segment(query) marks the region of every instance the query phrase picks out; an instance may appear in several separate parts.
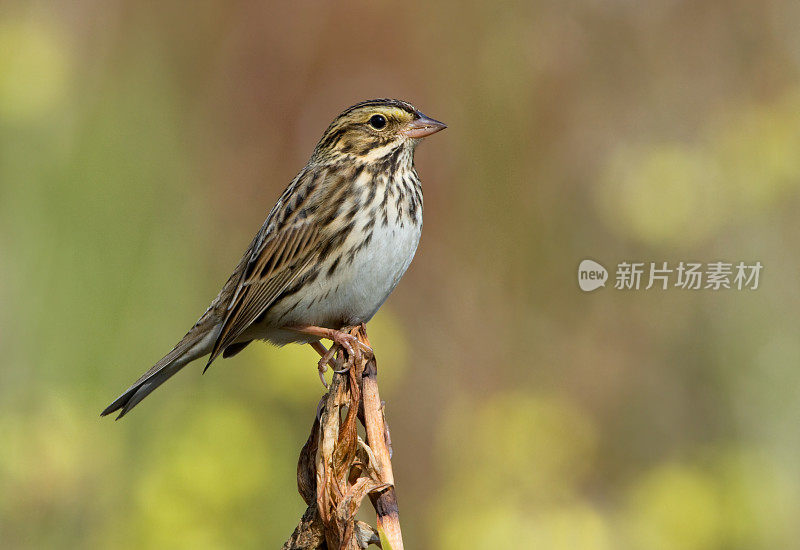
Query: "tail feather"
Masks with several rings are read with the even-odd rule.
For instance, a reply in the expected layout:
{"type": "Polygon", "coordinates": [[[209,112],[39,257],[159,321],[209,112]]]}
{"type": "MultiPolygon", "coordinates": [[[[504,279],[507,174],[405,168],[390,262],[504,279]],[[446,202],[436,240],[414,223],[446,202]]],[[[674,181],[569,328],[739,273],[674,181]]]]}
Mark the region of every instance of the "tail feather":
{"type": "Polygon", "coordinates": [[[192,329],[173,349],[135,382],[106,408],[102,411],[101,416],[105,416],[119,410],[120,412],[116,419],[119,420],[148,395],[188,363],[210,353],[216,338],[216,326],[199,324],[192,329]]]}

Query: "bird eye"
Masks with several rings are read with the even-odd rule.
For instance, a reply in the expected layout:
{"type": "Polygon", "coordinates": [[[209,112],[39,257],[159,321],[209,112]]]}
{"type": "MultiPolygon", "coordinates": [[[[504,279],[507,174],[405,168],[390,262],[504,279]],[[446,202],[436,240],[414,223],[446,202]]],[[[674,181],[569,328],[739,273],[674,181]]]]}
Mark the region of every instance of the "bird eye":
{"type": "Polygon", "coordinates": [[[369,120],[370,125],[374,128],[378,130],[382,129],[386,126],[387,122],[386,118],[383,115],[377,114],[372,116],[369,120]]]}

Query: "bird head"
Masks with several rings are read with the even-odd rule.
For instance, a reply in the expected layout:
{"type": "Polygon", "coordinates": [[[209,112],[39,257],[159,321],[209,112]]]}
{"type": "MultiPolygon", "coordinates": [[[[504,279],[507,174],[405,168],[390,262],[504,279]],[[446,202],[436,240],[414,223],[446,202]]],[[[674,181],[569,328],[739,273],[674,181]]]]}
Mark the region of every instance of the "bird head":
{"type": "Polygon", "coordinates": [[[312,159],[321,161],[347,157],[358,159],[368,162],[378,160],[402,147],[414,148],[421,139],[446,128],[445,124],[425,116],[409,103],[394,99],[375,99],[361,102],[346,109],[331,124],[323,135],[316,147],[312,159]]]}

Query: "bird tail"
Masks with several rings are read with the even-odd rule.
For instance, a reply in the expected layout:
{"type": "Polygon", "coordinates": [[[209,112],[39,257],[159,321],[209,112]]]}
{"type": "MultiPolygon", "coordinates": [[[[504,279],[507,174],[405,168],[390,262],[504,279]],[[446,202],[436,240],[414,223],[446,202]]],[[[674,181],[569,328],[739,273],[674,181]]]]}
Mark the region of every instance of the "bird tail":
{"type": "Polygon", "coordinates": [[[201,319],[184,337],[173,349],[144,374],[106,408],[102,411],[101,416],[105,416],[116,411],[120,410],[117,420],[122,417],[154,390],[191,361],[210,353],[218,332],[218,325],[209,322],[205,319],[201,319]]]}

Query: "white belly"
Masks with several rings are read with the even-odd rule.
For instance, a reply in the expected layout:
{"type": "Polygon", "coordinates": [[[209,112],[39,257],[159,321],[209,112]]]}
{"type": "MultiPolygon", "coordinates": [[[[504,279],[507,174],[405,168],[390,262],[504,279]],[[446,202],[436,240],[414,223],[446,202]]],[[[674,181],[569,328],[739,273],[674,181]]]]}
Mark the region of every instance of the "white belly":
{"type": "MultiPolygon", "coordinates": [[[[377,222],[371,241],[355,254],[351,264],[341,260],[330,277],[325,276],[334,258],[328,259],[316,280],[290,299],[285,299],[271,307],[258,336],[282,344],[293,341],[311,341],[294,332],[276,329],[276,326],[290,326],[309,325],[339,328],[368,322],[374,315],[397,285],[413,259],[421,234],[421,223],[415,224],[406,222],[402,228],[393,220],[386,227],[377,222]]],[[[360,238],[354,234],[345,243],[344,250],[358,244],[360,238]]]]}
{"type": "Polygon", "coordinates": [[[337,312],[347,312],[346,324],[353,325],[369,321],[395,288],[406,271],[414,256],[420,237],[420,225],[406,224],[404,228],[391,224],[383,228],[379,223],[369,244],[354,259],[351,267],[343,269],[338,291],[333,292],[322,308],[335,317],[337,312]]]}

